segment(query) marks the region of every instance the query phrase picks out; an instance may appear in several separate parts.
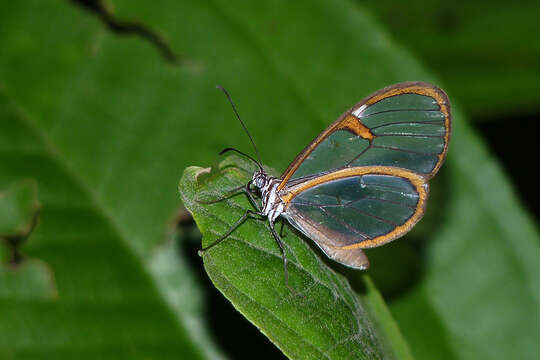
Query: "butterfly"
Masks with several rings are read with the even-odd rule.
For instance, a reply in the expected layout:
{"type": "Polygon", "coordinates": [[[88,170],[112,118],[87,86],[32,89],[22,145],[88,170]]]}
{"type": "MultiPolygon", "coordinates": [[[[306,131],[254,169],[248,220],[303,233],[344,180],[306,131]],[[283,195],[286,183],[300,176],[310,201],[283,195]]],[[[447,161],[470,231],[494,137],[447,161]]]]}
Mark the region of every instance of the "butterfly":
{"type": "Polygon", "coordinates": [[[451,116],[449,98],[440,88],[426,82],[403,82],[386,87],[366,97],[346,111],[311,142],[290,164],[279,178],[271,176],[264,171],[257,148],[226,90],[217,86],[225,93],[236,115],[250,139],[259,160],[234,148],[226,148],[220,154],[234,150],[252,161],[259,167],[247,184],[233,190],[223,198],[205,203],[216,203],[241,192],[245,193],[255,210],[248,209],[225,233],[201,251],[206,251],[224,240],[249,217],[267,219],[272,234],[281,251],[286,285],[288,286],[287,260],[282,240],[275,228],[276,220],[281,217],[314,242],[330,258],[346,266],[357,269],[369,269],[369,261],[363,249],[377,247],[399,238],[409,231],[424,215],[429,192],[429,180],[437,173],[445,159],[451,134],[451,116]],[[260,204],[256,199],[260,195],[260,204]]]}

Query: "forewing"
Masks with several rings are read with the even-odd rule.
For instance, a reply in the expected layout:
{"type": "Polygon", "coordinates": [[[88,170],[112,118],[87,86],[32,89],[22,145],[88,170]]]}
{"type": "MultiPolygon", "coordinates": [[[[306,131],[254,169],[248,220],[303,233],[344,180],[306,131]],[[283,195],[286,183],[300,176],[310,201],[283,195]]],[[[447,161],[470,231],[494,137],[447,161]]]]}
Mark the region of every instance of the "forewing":
{"type": "Polygon", "coordinates": [[[445,93],[436,86],[421,82],[408,82],[389,86],[369,96],[355,105],[341,116],[300,153],[283,174],[280,189],[284,188],[288,182],[346,167],[379,165],[399,167],[421,174],[426,178],[432,177],[439,169],[446,156],[451,129],[451,118],[449,101],[445,93]]]}
{"type": "Polygon", "coordinates": [[[390,167],[368,166],[342,169],[296,185],[283,191],[282,198],[286,205],[284,215],[292,225],[316,242],[328,256],[348,266],[362,268],[362,264],[367,265],[367,259],[359,249],[378,246],[398,238],[410,230],[423,215],[428,194],[428,184],[422,176],[407,170],[390,167]]]}

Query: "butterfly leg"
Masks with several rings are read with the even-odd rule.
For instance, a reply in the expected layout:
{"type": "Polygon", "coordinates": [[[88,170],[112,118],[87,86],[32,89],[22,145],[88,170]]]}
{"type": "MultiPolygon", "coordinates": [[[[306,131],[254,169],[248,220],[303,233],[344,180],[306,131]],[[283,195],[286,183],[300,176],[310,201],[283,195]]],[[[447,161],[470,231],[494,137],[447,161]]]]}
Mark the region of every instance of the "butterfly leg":
{"type": "Polygon", "coordinates": [[[248,185],[246,185],[243,191],[246,195],[254,208],[256,209],[258,213],[261,213],[261,210],[254,197],[253,196],[253,195],[249,188],[249,182],[248,185]]]}
{"type": "Polygon", "coordinates": [[[204,252],[213,247],[219,243],[224,240],[235,230],[249,217],[260,217],[264,216],[262,213],[253,211],[251,210],[247,210],[228,230],[216,240],[213,243],[206,247],[201,249],[200,252],[204,252]]]}
{"type": "Polygon", "coordinates": [[[269,221],[271,232],[279,247],[281,252],[283,261],[284,273],[285,284],[288,289],[295,295],[301,295],[295,291],[289,284],[289,281],[287,265],[288,262],[287,259],[283,243],[281,239],[275,229],[274,224],[273,222],[269,221]]]}
{"type": "Polygon", "coordinates": [[[222,197],[215,200],[207,201],[199,201],[197,200],[198,203],[207,205],[210,204],[214,204],[220,202],[240,193],[244,193],[248,198],[253,207],[258,211],[256,212],[261,212],[260,208],[255,199],[252,192],[251,193],[250,188],[251,180],[248,184],[240,186],[231,190],[225,195],[222,197]]]}
{"type": "Polygon", "coordinates": [[[281,223],[280,232],[279,234],[281,238],[285,237],[283,232],[284,226],[284,222],[282,218],[281,223]]]}
{"type": "Polygon", "coordinates": [[[197,200],[195,201],[201,204],[214,204],[220,202],[229,198],[241,192],[244,192],[245,185],[242,185],[227,192],[223,197],[213,200],[207,201],[203,201],[197,200]]]}

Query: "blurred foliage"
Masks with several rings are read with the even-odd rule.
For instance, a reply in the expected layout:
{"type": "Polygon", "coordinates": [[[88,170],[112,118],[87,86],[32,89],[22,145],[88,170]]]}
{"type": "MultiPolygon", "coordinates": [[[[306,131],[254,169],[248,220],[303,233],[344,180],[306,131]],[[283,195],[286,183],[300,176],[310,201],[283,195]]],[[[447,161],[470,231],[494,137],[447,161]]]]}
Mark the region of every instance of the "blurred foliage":
{"type": "Polygon", "coordinates": [[[521,115],[535,114],[540,111],[540,41],[540,28],[537,23],[540,16],[540,2],[531,0],[517,2],[480,0],[476,1],[461,0],[452,2],[417,0],[398,2],[389,0],[375,1],[356,0],[361,4],[372,11],[374,15],[384,23],[390,34],[418,56],[432,69],[437,73],[466,110],[473,118],[481,120],[498,119],[506,115],[513,117],[521,115]]]}
{"type": "MultiPolygon", "coordinates": [[[[201,263],[190,263],[175,240],[173,224],[180,206],[176,186],[186,166],[217,164],[217,152],[228,145],[248,150],[250,145],[222,95],[213,87],[217,83],[228,87],[256,140],[265,163],[282,170],[311,139],[347,107],[380,87],[403,80],[425,80],[447,88],[455,109],[454,133],[446,166],[432,183],[433,194],[426,217],[409,237],[369,253],[375,257],[370,274],[391,298],[389,307],[416,359],[535,358],[536,334],[540,333],[540,253],[537,228],[522,208],[501,169],[465,119],[456,99],[466,101],[481,88],[492,89],[493,72],[470,90],[451,85],[451,78],[445,77],[449,87],[429,73],[405,50],[396,44],[360,4],[346,1],[254,2],[225,1],[183,2],[164,0],[158,2],[115,0],[110,7],[119,19],[143,24],[170,46],[181,61],[176,65],[167,62],[149,39],[133,33],[112,31],[96,13],[67,1],[24,0],[2,3],[0,22],[0,192],[30,177],[37,182],[41,207],[39,224],[21,245],[22,263],[3,271],[0,277],[0,358],[102,358],[214,358],[222,356],[209,335],[216,327],[233,334],[240,319],[224,324],[221,316],[205,317],[202,281],[194,273],[201,263]],[[25,267],[34,261],[40,264],[25,275],[25,267]]],[[[435,52],[450,59],[461,59],[432,43],[435,52]]],[[[247,348],[227,356],[237,359],[250,352],[247,348]]],[[[517,31],[505,44],[522,41],[517,31]]],[[[347,275],[354,287],[360,272],[347,275]]],[[[487,69],[490,61],[477,56],[479,64],[487,69]]],[[[527,31],[528,22],[511,27],[527,31]]],[[[382,306],[380,300],[371,299],[370,307],[382,306]]],[[[240,332],[235,339],[249,347],[240,332]]],[[[485,22],[505,21],[504,15],[485,22]]],[[[5,245],[1,258],[10,258],[5,245]]],[[[385,318],[379,310],[374,320],[385,318]]],[[[534,50],[522,50],[534,58],[534,50]]],[[[527,66],[515,65],[528,74],[527,66]]],[[[207,296],[222,296],[211,290],[207,296]]]]}

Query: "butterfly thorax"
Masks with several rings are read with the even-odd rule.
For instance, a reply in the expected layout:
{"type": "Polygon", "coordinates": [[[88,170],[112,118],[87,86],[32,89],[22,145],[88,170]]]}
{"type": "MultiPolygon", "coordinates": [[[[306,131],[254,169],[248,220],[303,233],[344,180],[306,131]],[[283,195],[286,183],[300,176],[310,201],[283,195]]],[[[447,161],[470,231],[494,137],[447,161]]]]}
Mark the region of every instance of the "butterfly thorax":
{"type": "Polygon", "coordinates": [[[273,177],[261,171],[254,173],[252,180],[253,185],[258,188],[261,194],[262,206],[262,214],[268,217],[268,219],[272,222],[284,211],[284,204],[278,192],[278,186],[281,182],[281,179],[273,177]]]}

